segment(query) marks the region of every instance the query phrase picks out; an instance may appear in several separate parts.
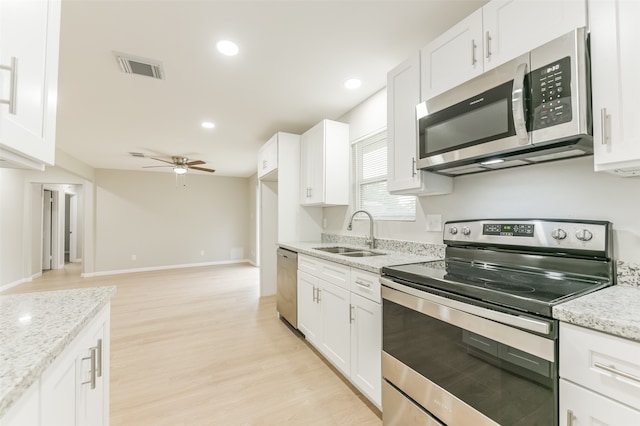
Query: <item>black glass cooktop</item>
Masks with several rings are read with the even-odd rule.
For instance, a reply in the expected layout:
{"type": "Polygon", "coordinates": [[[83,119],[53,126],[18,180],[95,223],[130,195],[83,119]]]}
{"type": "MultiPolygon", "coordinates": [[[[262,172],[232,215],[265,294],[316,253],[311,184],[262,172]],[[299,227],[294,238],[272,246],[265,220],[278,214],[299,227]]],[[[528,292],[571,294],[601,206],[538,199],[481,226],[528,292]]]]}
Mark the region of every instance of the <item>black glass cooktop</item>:
{"type": "Polygon", "coordinates": [[[511,308],[551,317],[551,310],[554,305],[570,299],[602,288],[612,284],[607,277],[585,275],[537,269],[519,269],[480,262],[453,260],[408,264],[382,268],[383,275],[407,285],[423,290],[436,289],[511,308]]]}

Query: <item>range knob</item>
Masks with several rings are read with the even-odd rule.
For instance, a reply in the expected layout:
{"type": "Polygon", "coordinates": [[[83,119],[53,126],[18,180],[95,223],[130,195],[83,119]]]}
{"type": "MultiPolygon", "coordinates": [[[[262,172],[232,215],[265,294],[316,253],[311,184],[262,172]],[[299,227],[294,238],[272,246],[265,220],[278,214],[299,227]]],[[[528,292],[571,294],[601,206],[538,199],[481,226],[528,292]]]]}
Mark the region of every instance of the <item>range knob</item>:
{"type": "Polygon", "coordinates": [[[454,226],[453,226],[449,228],[449,233],[452,235],[456,235],[458,232],[457,228],[454,226]]]}
{"type": "Polygon", "coordinates": [[[590,241],[593,237],[593,235],[589,230],[585,229],[581,229],[577,231],[576,232],[576,238],[581,241],[590,241]]]}
{"type": "Polygon", "coordinates": [[[568,236],[567,235],[566,231],[560,228],[556,228],[552,230],[551,234],[552,238],[556,239],[557,240],[562,240],[566,238],[568,236]]]}
{"type": "Polygon", "coordinates": [[[461,233],[466,236],[470,235],[471,231],[471,229],[467,226],[463,226],[461,229],[461,233]]]}

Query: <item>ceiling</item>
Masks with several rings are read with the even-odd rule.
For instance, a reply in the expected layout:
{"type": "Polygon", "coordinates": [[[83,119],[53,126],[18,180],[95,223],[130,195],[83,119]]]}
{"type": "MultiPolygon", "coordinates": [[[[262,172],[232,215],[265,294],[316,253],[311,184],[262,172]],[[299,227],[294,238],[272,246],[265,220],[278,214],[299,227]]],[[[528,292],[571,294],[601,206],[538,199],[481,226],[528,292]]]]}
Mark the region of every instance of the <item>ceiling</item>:
{"type": "MultiPolygon", "coordinates": [[[[217,169],[216,175],[246,177],[256,173],[256,158],[259,147],[278,131],[300,134],[324,118],[336,119],[385,86],[387,72],[456,22],[486,2],[454,0],[390,1],[268,1],[62,0],[62,11],[58,97],[57,148],[96,168],[139,170],[143,167],[162,164],[148,158],[134,158],[129,151],[164,158],[176,155],[206,161],[205,167],[217,169]],[[115,58],[114,51],[163,62],[166,79],[162,80],[122,73],[115,58]],[[231,40],[239,44],[239,55],[231,57],[223,56],[214,47],[221,38],[231,40]],[[353,77],[363,80],[360,88],[350,91],[343,86],[344,81],[353,77]],[[217,127],[206,130],[199,125],[203,121],[213,121],[217,127]]],[[[143,170],[171,172],[170,167],[143,170]]]]}

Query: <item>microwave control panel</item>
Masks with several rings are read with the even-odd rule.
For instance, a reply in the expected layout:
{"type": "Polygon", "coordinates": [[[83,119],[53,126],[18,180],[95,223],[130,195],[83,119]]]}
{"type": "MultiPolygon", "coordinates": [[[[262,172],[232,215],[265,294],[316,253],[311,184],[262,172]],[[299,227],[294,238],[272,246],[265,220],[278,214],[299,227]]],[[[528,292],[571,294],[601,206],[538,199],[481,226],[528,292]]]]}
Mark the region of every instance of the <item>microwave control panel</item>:
{"type": "Polygon", "coordinates": [[[532,119],[529,130],[536,130],[550,127],[567,122],[572,121],[571,82],[571,57],[564,58],[532,71],[529,74],[529,82],[531,86],[530,112],[532,119]]]}

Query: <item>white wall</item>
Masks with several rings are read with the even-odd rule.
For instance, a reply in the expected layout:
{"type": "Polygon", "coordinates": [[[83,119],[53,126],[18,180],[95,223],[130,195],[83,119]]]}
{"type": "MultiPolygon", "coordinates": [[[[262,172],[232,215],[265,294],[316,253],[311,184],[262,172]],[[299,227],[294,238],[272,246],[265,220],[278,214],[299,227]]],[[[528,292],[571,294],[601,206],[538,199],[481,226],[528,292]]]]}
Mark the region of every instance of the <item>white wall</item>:
{"type": "Polygon", "coordinates": [[[257,173],[247,179],[247,191],[248,195],[249,217],[248,230],[249,230],[248,253],[247,258],[253,265],[257,265],[257,219],[258,215],[257,196],[258,186],[257,173]]]}
{"type": "Polygon", "coordinates": [[[24,171],[0,168],[0,282],[0,286],[17,282],[25,278],[27,265],[24,260],[25,244],[23,238],[25,196],[24,179],[24,171]]]}
{"type": "Polygon", "coordinates": [[[203,175],[192,173],[186,175],[186,186],[182,186],[182,176],[178,180],[178,186],[174,174],[96,169],[95,174],[96,195],[95,250],[95,273],[103,273],[172,266],[183,266],[244,260],[249,252],[249,208],[247,179],[203,175]]]}
{"type": "MultiPolygon", "coordinates": [[[[384,221],[376,222],[375,232],[377,237],[438,243],[442,243],[442,233],[426,232],[426,214],[442,214],[443,221],[470,218],[527,217],[607,220],[613,223],[616,257],[621,260],[640,263],[640,178],[623,178],[593,171],[593,157],[586,157],[518,168],[458,177],[454,178],[454,188],[452,194],[419,198],[416,220],[412,222],[384,221]]],[[[386,125],[386,102],[380,92],[337,120],[347,122],[355,129],[351,136],[352,140],[386,125]],[[375,116],[377,121],[370,119],[375,116]]],[[[345,231],[349,215],[353,206],[324,208],[324,216],[328,225],[324,232],[359,235],[369,232],[367,220],[354,223],[354,232],[345,231]]]]}

